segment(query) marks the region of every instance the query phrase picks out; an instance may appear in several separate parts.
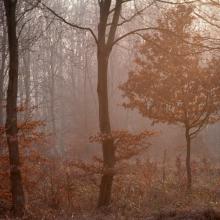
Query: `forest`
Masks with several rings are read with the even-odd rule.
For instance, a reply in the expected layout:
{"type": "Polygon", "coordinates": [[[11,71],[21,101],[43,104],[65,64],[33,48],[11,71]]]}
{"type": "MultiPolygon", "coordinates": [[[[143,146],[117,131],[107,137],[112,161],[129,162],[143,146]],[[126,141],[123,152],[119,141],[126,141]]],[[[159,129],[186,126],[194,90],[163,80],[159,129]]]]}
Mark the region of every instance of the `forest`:
{"type": "Polygon", "coordinates": [[[220,36],[220,2],[216,0],[0,0],[0,219],[61,220],[203,220],[220,220],[220,36]]]}

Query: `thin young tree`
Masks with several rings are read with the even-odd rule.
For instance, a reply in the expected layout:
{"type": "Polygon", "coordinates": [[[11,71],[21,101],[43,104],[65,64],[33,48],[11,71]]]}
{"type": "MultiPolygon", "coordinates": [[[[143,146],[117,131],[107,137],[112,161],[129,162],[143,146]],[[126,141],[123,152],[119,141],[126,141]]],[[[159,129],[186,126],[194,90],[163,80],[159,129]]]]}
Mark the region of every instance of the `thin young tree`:
{"type": "Polygon", "coordinates": [[[135,61],[136,67],[129,75],[128,80],[121,87],[128,101],[124,103],[125,108],[138,109],[143,116],[151,119],[156,123],[164,123],[180,125],[185,129],[186,149],[187,189],[190,193],[192,185],[192,177],[190,161],[191,155],[191,140],[209,123],[215,122],[218,118],[218,113],[220,106],[220,100],[219,96],[220,88],[218,84],[218,71],[210,70],[213,62],[202,63],[203,57],[201,53],[202,43],[200,35],[196,30],[192,35],[192,30],[194,19],[192,14],[193,10],[190,6],[181,5],[167,11],[163,19],[158,19],[158,25],[163,31],[159,34],[154,32],[143,35],[144,42],[139,45],[135,61]],[[171,32],[176,34],[170,34],[171,32]]]}

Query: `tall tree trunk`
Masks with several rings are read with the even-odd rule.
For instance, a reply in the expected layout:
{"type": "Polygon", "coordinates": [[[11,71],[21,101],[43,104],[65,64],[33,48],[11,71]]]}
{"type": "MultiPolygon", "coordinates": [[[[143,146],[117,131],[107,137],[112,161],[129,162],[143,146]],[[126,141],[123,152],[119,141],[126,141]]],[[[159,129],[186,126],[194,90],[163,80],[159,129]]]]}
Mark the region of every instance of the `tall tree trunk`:
{"type": "Polygon", "coordinates": [[[186,163],[187,179],[187,191],[190,192],[191,192],[192,182],[191,166],[191,138],[189,134],[189,130],[190,129],[186,128],[186,132],[185,132],[187,147],[186,159],[186,163]]]}
{"type": "Polygon", "coordinates": [[[3,121],[4,113],[3,108],[4,92],[4,75],[5,71],[6,55],[7,57],[6,50],[6,34],[5,22],[4,15],[3,13],[1,19],[3,27],[2,45],[1,61],[0,74],[0,126],[3,126],[4,120],[3,121]]]}
{"type": "Polygon", "coordinates": [[[17,117],[17,104],[18,82],[18,69],[19,65],[18,52],[18,41],[16,33],[16,10],[17,0],[4,0],[5,9],[6,13],[7,21],[8,35],[9,57],[9,78],[7,94],[6,117],[6,126],[5,124],[6,129],[7,141],[9,150],[10,172],[11,189],[12,197],[12,211],[15,216],[20,217],[23,215],[25,207],[25,201],[20,168],[19,151],[18,140],[17,117]]]}
{"type": "MultiPolygon", "coordinates": [[[[114,40],[119,20],[121,10],[122,0],[117,0],[115,3],[114,12],[112,18],[111,24],[108,31],[108,19],[110,14],[112,1],[110,0],[100,1],[99,8],[100,6],[100,15],[98,29],[97,51],[98,71],[98,89],[97,87],[99,106],[99,125],[101,133],[107,135],[111,135],[111,129],[109,113],[108,90],[108,71],[109,57],[111,53],[114,40]]],[[[98,207],[109,205],[111,198],[111,193],[114,174],[115,158],[115,149],[113,139],[108,138],[102,142],[103,160],[104,165],[103,174],[101,181],[100,190],[99,194],[98,207]]]]}
{"type": "MultiPolygon", "coordinates": [[[[109,134],[111,133],[111,129],[109,116],[108,101],[108,91],[107,78],[107,74],[109,55],[108,53],[103,52],[104,48],[99,48],[98,55],[98,88],[97,88],[99,104],[99,122],[100,130],[102,134],[109,134]]],[[[109,204],[111,199],[111,192],[114,173],[115,157],[115,151],[112,139],[108,139],[103,141],[102,146],[104,166],[103,175],[101,181],[99,199],[98,203],[98,207],[104,206],[109,204]]]]}

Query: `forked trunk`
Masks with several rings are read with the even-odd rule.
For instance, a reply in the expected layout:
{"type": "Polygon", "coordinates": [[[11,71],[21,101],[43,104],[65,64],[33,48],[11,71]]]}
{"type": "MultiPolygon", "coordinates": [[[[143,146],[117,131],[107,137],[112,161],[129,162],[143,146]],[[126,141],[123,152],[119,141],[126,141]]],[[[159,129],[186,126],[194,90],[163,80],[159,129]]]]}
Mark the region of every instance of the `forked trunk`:
{"type": "MultiPolygon", "coordinates": [[[[99,104],[99,124],[101,133],[107,135],[111,135],[111,129],[109,113],[108,104],[108,80],[107,78],[109,58],[113,45],[118,24],[121,10],[122,0],[115,1],[115,7],[113,11],[112,20],[110,26],[108,23],[108,19],[111,13],[111,8],[112,0],[105,0],[100,2],[99,6],[100,8],[100,18],[98,28],[97,50],[98,70],[98,88],[97,88],[99,104]],[[107,30],[109,26],[109,31],[107,30]]],[[[103,160],[104,166],[103,170],[103,174],[100,187],[100,191],[98,203],[98,207],[109,205],[111,198],[111,193],[114,174],[115,156],[115,151],[114,144],[112,139],[107,139],[102,142],[103,160]]]]}

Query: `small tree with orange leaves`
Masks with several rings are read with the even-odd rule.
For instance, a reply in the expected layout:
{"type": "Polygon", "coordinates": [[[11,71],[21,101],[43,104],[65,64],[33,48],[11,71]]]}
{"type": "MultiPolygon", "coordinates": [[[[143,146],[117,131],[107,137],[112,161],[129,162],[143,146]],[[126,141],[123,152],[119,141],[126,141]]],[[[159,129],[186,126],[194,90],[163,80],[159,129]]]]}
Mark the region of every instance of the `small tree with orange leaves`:
{"type": "Polygon", "coordinates": [[[158,19],[158,24],[161,29],[161,33],[148,33],[143,36],[144,42],[138,46],[138,52],[136,56],[136,69],[129,74],[129,79],[120,87],[128,99],[124,106],[131,109],[136,108],[142,115],[151,119],[156,123],[178,124],[184,127],[187,146],[186,160],[187,182],[187,188],[190,192],[192,183],[190,159],[191,151],[191,141],[208,123],[212,123],[219,119],[218,112],[220,108],[220,95],[219,75],[213,66],[213,62],[203,64],[201,52],[203,48],[201,35],[197,34],[192,35],[191,32],[194,20],[192,13],[193,9],[189,6],[180,5],[167,11],[163,20],[158,19]]]}

